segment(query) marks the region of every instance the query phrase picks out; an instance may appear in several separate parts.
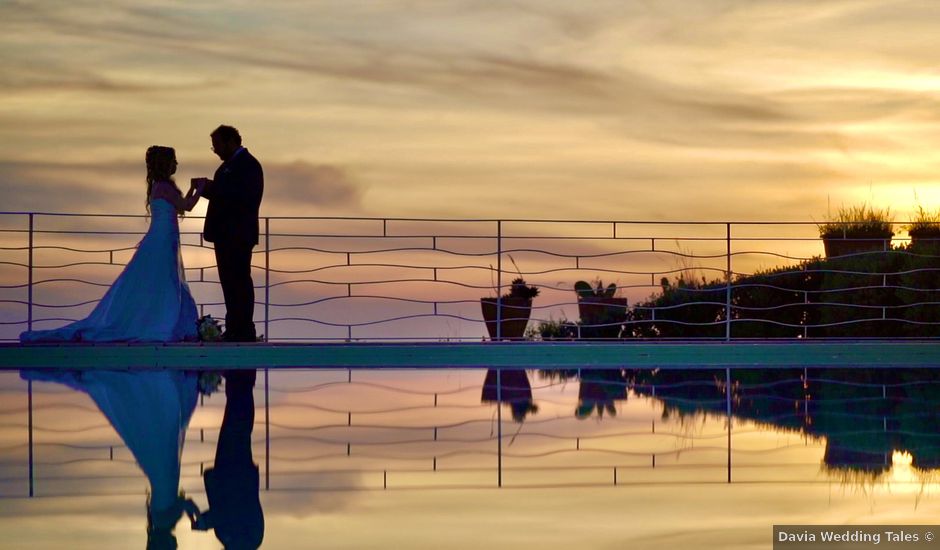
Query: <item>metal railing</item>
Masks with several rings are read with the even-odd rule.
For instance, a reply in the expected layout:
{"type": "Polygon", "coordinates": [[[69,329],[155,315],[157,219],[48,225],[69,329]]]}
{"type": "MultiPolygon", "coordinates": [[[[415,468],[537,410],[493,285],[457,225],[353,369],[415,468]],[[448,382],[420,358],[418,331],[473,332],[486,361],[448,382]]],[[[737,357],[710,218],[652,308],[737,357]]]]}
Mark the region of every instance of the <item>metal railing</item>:
{"type": "MultiPolygon", "coordinates": [[[[936,407],[940,383],[932,373],[917,379],[898,371],[866,371],[867,379],[839,370],[795,368],[774,373],[758,369],[697,369],[653,372],[616,369],[538,370],[494,370],[511,378],[444,370],[420,373],[402,370],[396,379],[370,371],[281,372],[256,390],[258,411],[253,438],[255,458],[264,471],[264,489],[376,490],[427,487],[478,488],[509,486],[556,487],[672,483],[677,479],[699,483],[768,482],[830,482],[822,472],[883,475],[890,469],[894,452],[907,452],[925,475],[940,465],[936,407]],[[323,478],[336,484],[327,488],[317,485],[323,478]],[[456,382],[470,376],[475,383],[456,382]]],[[[69,494],[70,487],[112,487],[121,494],[139,492],[139,474],[130,451],[88,396],[55,384],[39,383],[26,406],[13,399],[0,412],[0,497],[69,494]],[[26,415],[40,417],[25,444],[21,436],[26,415]],[[28,486],[23,464],[29,451],[28,486]]],[[[221,399],[210,397],[199,405],[187,432],[182,467],[184,488],[198,491],[203,468],[210,466],[219,434],[221,399]]],[[[0,391],[10,397],[23,397],[23,382],[5,378],[0,391]]]]}
{"type": "MultiPolygon", "coordinates": [[[[876,241],[876,251],[855,251],[836,259],[826,259],[815,222],[667,222],[574,220],[349,218],[345,217],[263,217],[261,240],[252,260],[256,290],[255,322],[268,341],[472,341],[523,337],[520,332],[507,333],[514,319],[530,312],[528,337],[536,339],[700,338],[704,339],[850,337],[940,337],[940,259],[931,243],[913,246],[908,238],[876,241]],[[503,303],[517,276],[541,290],[529,307],[503,303]],[[579,297],[573,289],[576,281],[615,283],[618,299],[579,297]],[[496,299],[490,335],[481,315],[481,296],[496,299]]],[[[130,258],[147,225],[146,216],[34,213],[0,213],[0,341],[16,341],[20,331],[58,326],[86,315],[130,258]]],[[[201,312],[225,317],[210,246],[201,239],[202,217],[187,217],[180,222],[185,269],[201,312]]],[[[871,244],[873,239],[859,239],[857,245],[871,244]]]]}

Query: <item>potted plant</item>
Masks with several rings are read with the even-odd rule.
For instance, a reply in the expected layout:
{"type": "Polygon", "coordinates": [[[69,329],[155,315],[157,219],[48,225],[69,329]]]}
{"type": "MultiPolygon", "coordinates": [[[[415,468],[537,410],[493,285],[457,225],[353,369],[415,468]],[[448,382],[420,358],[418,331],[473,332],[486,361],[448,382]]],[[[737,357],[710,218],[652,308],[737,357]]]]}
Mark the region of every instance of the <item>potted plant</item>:
{"type": "Polygon", "coordinates": [[[915,216],[905,228],[911,239],[907,252],[900,261],[900,266],[895,270],[902,272],[898,279],[896,295],[904,307],[899,310],[900,317],[908,321],[904,326],[904,335],[918,337],[935,337],[940,335],[940,312],[934,304],[940,299],[940,258],[940,210],[933,212],[924,210],[922,206],[918,206],[915,216]]]}
{"type": "Polygon", "coordinates": [[[917,247],[928,246],[935,247],[940,245],[940,210],[933,212],[925,210],[922,206],[918,205],[917,212],[909,225],[904,226],[911,239],[911,247],[917,247]]]}
{"type": "Polygon", "coordinates": [[[579,281],[573,286],[577,295],[579,311],[582,326],[597,332],[619,334],[620,324],[625,320],[628,304],[627,298],[616,296],[618,289],[617,285],[612,283],[605,287],[601,279],[596,279],[594,285],[584,281],[579,281]]]}
{"type": "Polygon", "coordinates": [[[827,258],[842,256],[867,252],[885,251],[889,249],[891,238],[894,234],[892,227],[892,218],[889,208],[878,209],[863,203],[862,205],[848,208],[840,208],[836,217],[818,226],[820,235],[823,241],[827,258]]]}
{"type": "Polygon", "coordinates": [[[528,327],[525,336],[527,340],[538,341],[572,340],[577,337],[578,327],[577,323],[569,321],[563,316],[557,320],[550,318],[547,320],[542,320],[532,326],[528,327]]]}
{"type": "Polygon", "coordinates": [[[539,294],[539,289],[534,286],[529,286],[521,276],[513,280],[509,292],[505,294],[499,299],[492,297],[481,298],[481,308],[488,332],[491,339],[520,339],[524,337],[530,314],[533,298],[539,294]],[[499,316],[499,323],[496,321],[499,316]],[[496,330],[499,324],[499,331],[496,330]]]}

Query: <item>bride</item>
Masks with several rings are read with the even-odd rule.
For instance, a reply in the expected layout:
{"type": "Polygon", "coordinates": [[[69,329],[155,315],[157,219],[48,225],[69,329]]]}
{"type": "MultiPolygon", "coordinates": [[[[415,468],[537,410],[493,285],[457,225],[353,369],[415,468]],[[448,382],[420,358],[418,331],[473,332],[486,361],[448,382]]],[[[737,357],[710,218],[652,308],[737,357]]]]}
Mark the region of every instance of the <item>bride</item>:
{"type": "Polygon", "coordinates": [[[167,342],[197,339],[196,306],[185,278],[180,250],[180,237],[178,219],[186,211],[191,211],[200,198],[205,184],[205,180],[195,179],[185,197],[172,179],[177,167],[174,148],[152,145],[146,152],[147,209],[151,216],[150,226],[129,263],[88,317],[56,329],[28,331],[20,335],[20,342],[167,342]]]}

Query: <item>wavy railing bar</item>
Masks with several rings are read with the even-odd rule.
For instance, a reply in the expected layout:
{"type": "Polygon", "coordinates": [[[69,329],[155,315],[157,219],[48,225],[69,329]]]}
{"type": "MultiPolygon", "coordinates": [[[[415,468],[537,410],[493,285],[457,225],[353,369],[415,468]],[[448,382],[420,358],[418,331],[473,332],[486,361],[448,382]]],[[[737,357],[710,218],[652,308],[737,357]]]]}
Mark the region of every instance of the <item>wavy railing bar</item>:
{"type": "MultiPolygon", "coordinates": [[[[709,342],[720,325],[725,325],[725,341],[765,331],[767,338],[836,336],[875,321],[893,327],[891,336],[903,340],[911,333],[937,339],[940,317],[929,312],[938,305],[937,252],[900,237],[893,242],[906,244],[891,249],[889,240],[880,241],[881,251],[854,251],[842,259],[873,257],[871,268],[833,263],[820,267],[804,247],[819,242],[816,222],[584,220],[544,219],[449,219],[437,218],[266,216],[258,255],[264,254],[264,264],[252,266],[253,273],[263,273],[263,299],[255,302],[263,308],[266,338],[277,341],[476,341],[485,337],[480,313],[467,313],[477,300],[453,294],[460,289],[498,296],[511,288],[507,281],[517,276],[533,279],[544,295],[569,292],[569,300],[539,298],[529,309],[533,323],[570,318],[575,307],[574,279],[615,279],[614,290],[629,298],[605,310],[624,319],[582,319],[577,330],[609,331],[640,340],[658,335],[664,343],[688,333],[709,342]],[[413,270],[427,277],[362,276],[350,281],[348,269],[378,272],[413,270]],[[302,252],[344,256],[345,264],[337,261],[324,265],[303,256],[302,252]],[[799,264],[766,272],[760,261],[766,257],[799,264]],[[300,284],[344,289],[347,296],[326,296],[323,288],[300,288],[300,284]],[[815,284],[766,284],[762,281],[784,281],[812,277],[815,284]],[[838,288],[819,287],[819,279],[844,279],[838,288]],[[484,284],[485,274],[497,272],[497,284],[484,284]],[[292,315],[278,315],[269,308],[290,308],[292,315]],[[353,320],[344,313],[352,306],[361,314],[353,320]],[[500,269],[507,257],[514,259],[513,269],[500,269]],[[892,296],[889,300],[857,299],[866,296],[892,296]],[[429,310],[400,311],[403,304],[429,310]],[[455,266],[452,258],[476,258],[455,266]],[[642,290],[654,291],[648,301],[639,295],[642,290]],[[675,268],[660,269],[662,262],[676,262],[675,268]],[[794,254],[782,248],[786,245],[800,247],[794,254]],[[322,280],[304,275],[327,274],[322,280]],[[440,285],[441,299],[432,295],[440,285]],[[330,331],[345,330],[345,338],[330,331]],[[660,284],[659,277],[677,284],[660,284]],[[752,244],[767,243],[767,250],[752,244]],[[766,291],[763,301],[754,297],[766,291]]],[[[98,303],[94,289],[65,288],[65,284],[106,288],[112,277],[70,277],[77,269],[105,273],[103,266],[125,267],[127,261],[115,261],[115,254],[132,252],[133,246],[91,247],[32,241],[34,237],[70,235],[79,240],[95,235],[141,236],[143,231],[118,231],[122,219],[147,220],[146,215],[23,212],[0,214],[14,217],[2,231],[14,238],[30,237],[29,246],[4,246],[0,264],[3,291],[2,306],[27,307],[26,325],[32,326],[34,310],[79,308],[98,303]],[[77,227],[79,222],[55,225],[45,217],[105,220],[91,227],[77,227]],[[44,254],[41,262],[33,262],[32,252],[84,255],[61,262],[44,254]],[[29,263],[18,256],[24,251],[31,253],[29,263]],[[49,274],[49,279],[35,280],[35,273],[49,274]],[[75,296],[68,300],[43,297],[65,295],[75,296]],[[31,295],[26,299],[16,294],[26,289],[31,295]]],[[[182,247],[208,249],[195,227],[203,217],[184,218],[182,247]]],[[[188,267],[198,299],[217,282],[205,277],[214,265],[188,267]]],[[[219,316],[220,302],[199,299],[200,312],[219,316]]],[[[0,327],[23,326],[18,309],[0,327]]],[[[38,323],[68,322],[64,315],[34,319],[38,323]]],[[[10,327],[0,341],[13,341],[10,327]]]]}

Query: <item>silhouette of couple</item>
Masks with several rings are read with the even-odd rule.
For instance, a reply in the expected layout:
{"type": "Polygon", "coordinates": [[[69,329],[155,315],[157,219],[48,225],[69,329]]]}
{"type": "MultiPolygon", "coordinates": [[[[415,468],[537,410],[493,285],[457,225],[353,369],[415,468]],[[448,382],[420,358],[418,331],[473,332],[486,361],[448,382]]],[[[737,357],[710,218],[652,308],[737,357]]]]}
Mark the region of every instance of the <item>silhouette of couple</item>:
{"type": "MultiPolygon", "coordinates": [[[[216,261],[226,307],[224,341],[251,342],[257,340],[253,320],[254,292],[250,269],[252,249],[258,243],[259,229],[258,217],[263,191],[263,172],[260,163],[241,145],[241,136],[234,127],[222,125],[211,133],[212,149],[222,162],[212,179],[194,178],[185,196],[172,178],[178,165],[173,148],[153,145],[146,152],[146,207],[151,216],[149,228],[126,267],[87,317],[57,329],[29,331],[20,334],[20,342],[178,342],[198,339],[196,305],[185,278],[180,249],[179,218],[203,197],[209,200],[203,235],[205,240],[214,244],[216,261]]],[[[263,517],[258,496],[258,468],[252,463],[250,440],[254,416],[253,391],[255,372],[226,371],[226,409],[217,450],[215,467],[205,472],[205,486],[211,509],[201,513],[194,502],[179,495],[180,459],[185,432],[196,403],[197,374],[183,371],[131,372],[113,371],[23,371],[23,378],[60,382],[89,394],[122,437],[151,484],[148,512],[148,548],[177,547],[172,531],[184,512],[191,517],[195,529],[212,529],[227,548],[258,548],[263,536],[263,517]]]]}
{"type": "Polygon", "coordinates": [[[209,200],[203,234],[205,240],[214,244],[217,267],[226,307],[224,341],[251,342],[257,340],[253,321],[254,289],[251,274],[251,255],[259,235],[259,212],[263,191],[263,172],[260,163],[242,146],[240,133],[234,127],[222,125],[211,133],[212,149],[222,162],[212,179],[194,178],[185,197],[172,178],[177,166],[174,148],[153,145],[146,151],[146,205],[151,217],[150,225],[131,260],[94,309],[86,318],[56,329],[29,331],[20,334],[20,342],[171,342],[197,339],[197,310],[185,277],[180,251],[179,217],[193,208],[201,196],[209,200]]]}

